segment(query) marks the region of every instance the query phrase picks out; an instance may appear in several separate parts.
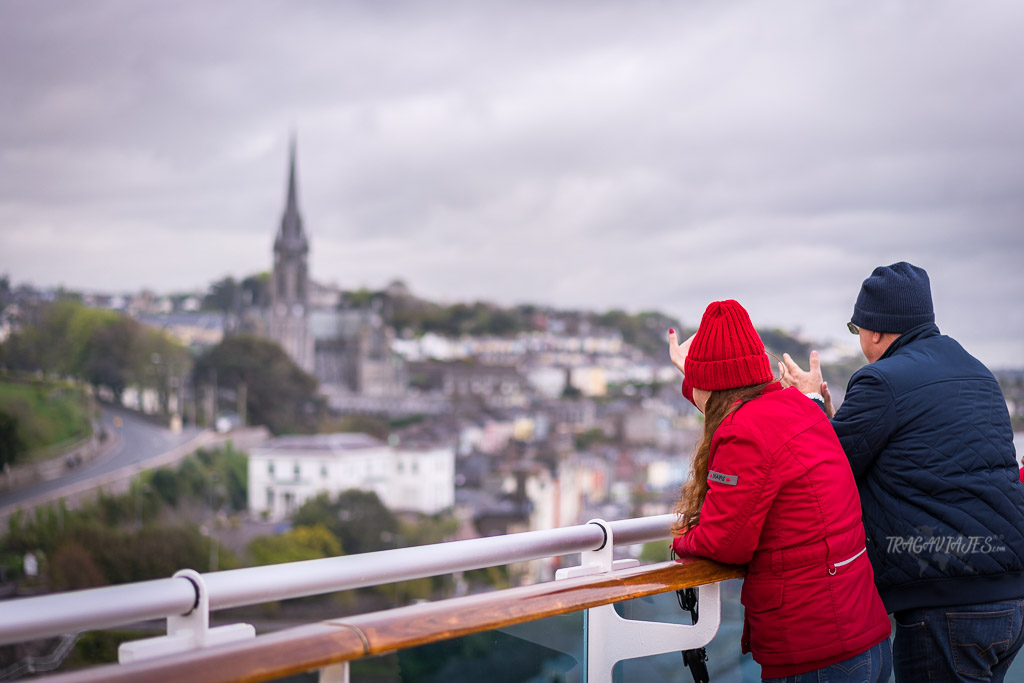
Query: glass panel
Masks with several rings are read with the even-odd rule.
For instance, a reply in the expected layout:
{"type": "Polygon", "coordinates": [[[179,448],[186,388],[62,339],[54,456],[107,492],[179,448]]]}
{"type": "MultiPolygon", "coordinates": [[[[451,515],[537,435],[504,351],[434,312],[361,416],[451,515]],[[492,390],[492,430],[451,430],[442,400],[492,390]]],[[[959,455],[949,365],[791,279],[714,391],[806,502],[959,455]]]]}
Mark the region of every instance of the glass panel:
{"type": "MultiPolygon", "coordinates": [[[[583,629],[583,612],[577,612],[409,649],[386,655],[351,662],[350,681],[358,683],[582,683],[583,629]]],[[[318,672],[308,672],[276,680],[282,683],[318,683],[318,672]]]]}
{"type": "MultiPolygon", "coordinates": [[[[351,662],[350,679],[355,683],[514,683],[582,683],[583,612],[559,616],[400,651],[386,655],[351,662]]],[[[307,672],[276,680],[285,683],[317,683],[318,672],[307,672]]]]}
{"type": "MultiPolygon", "coordinates": [[[[555,681],[567,683],[582,683],[583,613],[578,612],[535,621],[408,650],[396,653],[398,676],[393,678],[373,678],[404,683],[432,683],[483,682],[490,683],[537,683],[555,681]]],[[[353,667],[352,680],[361,680],[353,667]]]]}

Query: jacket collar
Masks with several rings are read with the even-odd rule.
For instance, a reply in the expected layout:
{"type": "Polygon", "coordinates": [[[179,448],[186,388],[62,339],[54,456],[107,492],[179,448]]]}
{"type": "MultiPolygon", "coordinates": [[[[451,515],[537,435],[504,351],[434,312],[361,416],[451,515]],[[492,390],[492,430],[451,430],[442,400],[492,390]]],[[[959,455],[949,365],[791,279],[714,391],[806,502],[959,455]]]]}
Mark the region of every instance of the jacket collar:
{"type": "Polygon", "coordinates": [[[903,347],[918,340],[940,335],[939,329],[934,323],[928,322],[917,326],[900,335],[886,350],[879,359],[880,360],[887,358],[903,347]]]}
{"type": "Polygon", "coordinates": [[[783,388],[780,382],[776,380],[766,385],[757,396],[754,397],[745,402],[741,402],[738,398],[732,405],[741,404],[741,406],[751,401],[764,396],[775,391],[782,390],[783,388]]]}

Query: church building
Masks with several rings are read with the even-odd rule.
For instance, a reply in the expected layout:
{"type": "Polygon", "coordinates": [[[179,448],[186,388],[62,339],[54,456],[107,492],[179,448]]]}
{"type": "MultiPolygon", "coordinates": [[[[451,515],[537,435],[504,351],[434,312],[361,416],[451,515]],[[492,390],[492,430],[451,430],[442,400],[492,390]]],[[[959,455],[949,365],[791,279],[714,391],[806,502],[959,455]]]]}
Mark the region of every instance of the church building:
{"type": "Polygon", "coordinates": [[[290,151],[290,165],[286,205],[273,247],[274,263],[270,285],[270,307],[267,317],[267,336],[283,348],[298,366],[310,374],[314,373],[314,341],[309,329],[309,288],[308,265],[309,243],[303,229],[302,219],[298,209],[296,182],[296,146],[293,138],[290,151]]]}
{"type": "Polygon", "coordinates": [[[403,394],[406,387],[404,361],[391,350],[392,330],[378,311],[371,308],[341,308],[341,290],[316,283],[310,278],[308,264],[310,246],[299,209],[297,192],[296,143],[291,141],[286,204],[273,246],[273,269],[270,281],[269,307],[256,313],[251,323],[257,332],[280,345],[298,366],[318,379],[326,396],[397,396],[403,394]]]}

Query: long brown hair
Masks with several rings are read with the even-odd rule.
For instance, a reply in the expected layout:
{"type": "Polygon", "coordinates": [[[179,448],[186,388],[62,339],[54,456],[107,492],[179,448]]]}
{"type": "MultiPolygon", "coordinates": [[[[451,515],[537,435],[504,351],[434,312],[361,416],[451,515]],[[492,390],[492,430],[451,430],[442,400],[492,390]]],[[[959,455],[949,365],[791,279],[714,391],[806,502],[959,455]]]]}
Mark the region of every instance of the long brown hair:
{"type": "Polygon", "coordinates": [[[703,433],[692,458],[692,466],[689,480],[682,486],[680,499],[673,510],[678,516],[672,528],[673,533],[677,535],[684,533],[697,525],[705,498],[709,488],[707,478],[711,444],[714,434],[726,417],[760,395],[770,382],[719,391],[712,391],[705,405],[703,433]]]}

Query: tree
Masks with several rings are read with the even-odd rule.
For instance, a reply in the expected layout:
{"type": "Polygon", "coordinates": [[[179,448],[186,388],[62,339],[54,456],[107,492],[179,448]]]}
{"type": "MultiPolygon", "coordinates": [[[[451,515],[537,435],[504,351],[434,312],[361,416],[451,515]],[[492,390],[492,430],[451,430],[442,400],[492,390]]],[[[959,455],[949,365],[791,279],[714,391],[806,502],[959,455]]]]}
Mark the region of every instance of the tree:
{"type": "Polygon", "coordinates": [[[251,541],[248,548],[251,557],[255,565],[266,565],[339,556],[342,552],[342,545],[323,523],[311,526],[298,526],[287,532],[276,535],[259,536],[251,541]]]}
{"type": "Polygon", "coordinates": [[[182,497],[179,475],[167,468],[161,468],[154,471],[150,476],[149,485],[159,498],[172,508],[177,506],[182,497]]]}
{"type": "Polygon", "coordinates": [[[237,391],[244,384],[246,388],[246,407],[250,422],[265,425],[275,433],[314,431],[323,409],[322,400],[318,397],[316,380],[299,368],[276,343],[253,336],[240,335],[228,337],[200,357],[195,364],[193,379],[196,387],[215,383],[219,388],[237,391]]]}
{"type": "Polygon", "coordinates": [[[210,285],[209,291],[204,297],[202,305],[204,309],[220,311],[224,313],[232,313],[237,311],[240,305],[241,289],[233,277],[228,276],[210,285]]]}
{"type": "Polygon", "coordinates": [[[245,453],[235,451],[229,447],[223,451],[220,460],[227,501],[234,511],[245,511],[248,506],[248,457],[245,453]]]}
{"type": "Polygon", "coordinates": [[[0,471],[4,465],[11,464],[23,453],[25,446],[22,438],[19,432],[17,418],[4,412],[0,412],[0,471]]]}
{"type": "Polygon", "coordinates": [[[140,385],[150,387],[157,391],[161,408],[164,413],[168,412],[168,402],[171,392],[182,385],[191,372],[193,361],[188,349],[173,340],[160,330],[142,326],[137,342],[137,350],[135,356],[134,382],[140,385]]]}
{"type": "Polygon", "coordinates": [[[105,575],[97,565],[90,551],[77,541],[73,539],[65,539],[55,550],[49,560],[49,574],[52,588],[57,591],[82,589],[105,585],[109,583],[105,575]]]}
{"type": "MultiPolygon", "coordinates": [[[[81,532],[82,544],[91,548],[94,558],[112,583],[122,583],[170,576],[183,567],[191,567],[202,570],[210,568],[211,545],[215,540],[206,536],[194,525],[175,526],[147,526],[135,532],[113,532],[109,530],[93,529],[81,532]],[[91,536],[94,540],[92,544],[86,542],[91,536]]],[[[237,560],[223,548],[218,548],[219,567],[226,568],[238,565],[237,560]]]]}
{"type": "Polygon", "coordinates": [[[270,288],[270,273],[263,272],[258,274],[248,276],[242,280],[240,285],[241,291],[241,302],[243,306],[250,306],[260,308],[268,306],[270,301],[269,286],[270,288]]]}
{"type": "Polygon", "coordinates": [[[341,308],[352,309],[367,308],[371,306],[374,300],[383,300],[388,297],[385,293],[372,290],[363,287],[362,289],[344,292],[340,298],[339,305],[341,308]]]}
{"type": "Polygon", "coordinates": [[[422,545],[442,543],[450,540],[459,530],[459,520],[451,515],[437,514],[439,515],[423,515],[413,522],[409,522],[401,524],[401,534],[403,539],[409,541],[408,545],[422,545]]]}
{"type": "Polygon", "coordinates": [[[157,389],[165,406],[172,379],[188,373],[191,361],[187,350],[160,331],[148,328],[133,319],[116,312],[89,308],[76,301],[64,299],[42,305],[27,312],[25,326],[4,343],[4,364],[13,369],[51,373],[79,378],[99,387],[109,388],[118,400],[126,387],[133,384],[157,389]]]}
{"type": "MultiPolygon", "coordinates": [[[[208,568],[212,538],[203,535],[196,525],[147,525],[139,529],[131,529],[135,516],[135,504],[132,494],[118,496],[107,496],[78,510],[67,511],[62,500],[57,507],[47,506],[36,509],[33,516],[18,511],[8,519],[8,531],[0,546],[0,554],[34,552],[50,559],[48,571],[58,573],[52,577],[65,587],[73,588],[104,581],[119,583],[167,577],[182,567],[208,568]],[[84,575],[75,577],[76,568],[84,575]]],[[[219,547],[220,565],[223,569],[238,566],[237,559],[219,547]]]]}
{"type": "Polygon", "coordinates": [[[93,385],[107,387],[113,392],[115,399],[119,401],[125,389],[138,375],[141,364],[139,343],[140,325],[135,321],[123,316],[94,328],[83,346],[80,371],[84,378],[93,385]]]}
{"type": "Polygon", "coordinates": [[[11,298],[11,290],[9,276],[5,274],[0,277],[0,314],[4,311],[6,307],[9,303],[11,298]]]}
{"type": "Polygon", "coordinates": [[[343,492],[332,502],[326,494],[321,494],[309,500],[293,514],[292,521],[297,526],[313,526],[321,523],[337,537],[348,554],[362,553],[394,547],[400,530],[398,520],[383,504],[375,492],[352,489],[343,492]]]}
{"type": "Polygon", "coordinates": [[[12,369],[32,371],[39,370],[50,373],[75,374],[73,364],[78,355],[70,334],[70,322],[79,305],[68,301],[58,301],[25,309],[22,328],[5,341],[5,363],[12,369]]]}

